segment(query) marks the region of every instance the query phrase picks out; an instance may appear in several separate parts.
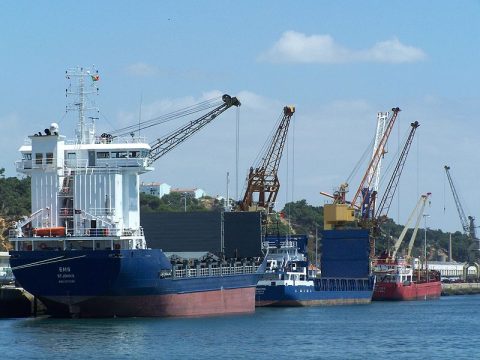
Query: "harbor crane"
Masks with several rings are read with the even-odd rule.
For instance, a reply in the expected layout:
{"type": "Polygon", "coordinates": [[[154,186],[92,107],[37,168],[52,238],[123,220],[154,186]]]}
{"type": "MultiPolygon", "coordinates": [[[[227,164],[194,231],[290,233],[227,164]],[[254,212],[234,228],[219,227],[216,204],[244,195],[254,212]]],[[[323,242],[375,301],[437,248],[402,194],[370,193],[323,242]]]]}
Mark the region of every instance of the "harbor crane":
{"type": "Polygon", "coordinates": [[[472,216],[466,216],[461,203],[450,173],[450,166],[445,165],[444,167],[449,183],[453,196],[454,200],[459,216],[463,230],[467,234],[470,239],[476,239],[475,224],[475,218],[472,216]]]}
{"type": "Polygon", "coordinates": [[[222,113],[233,106],[239,107],[241,104],[237,98],[226,94],[222,96],[223,103],[199,118],[190,122],[159,139],[151,144],[151,150],[149,156],[149,164],[151,164],[180,144],[213,120],[222,113]]]}
{"type": "MultiPolygon", "coordinates": [[[[370,169],[368,177],[368,182],[372,187],[366,188],[362,191],[362,195],[365,199],[365,203],[369,203],[368,207],[364,207],[362,215],[363,218],[368,218],[373,217],[374,213],[374,207],[370,205],[375,203],[375,197],[378,192],[380,180],[381,164],[382,158],[381,158],[377,167],[376,170],[370,169]]],[[[372,154],[372,158],[374,157],[380,142],[385,132],[387,121],[389,116],[389,112],[377,112],[377,123],[376,132],[372,154]]]]}
{"type": "Polygon", "coordinates": [[[379,222],[384,221],[386,218],[389,210],[399,182],[404,166],[406,162],[407,156],[411,147],[417,129],[420,125],[418,121],[410,123],[411,128],[410,132],[406,140],[392,175],[386,188],[383,196],[377,209],[376,208],[374,219],[379,222]]]}
{"type": "Polygon", "coordinates": [[[242,201],[240,201],[238,206],[241,211],[260,210],[264,210],[268,213],[272,212],[280,186],[280,182],[278,176],[278,170],[286,139],[291,118],[295,112],[295,106],[285,106],[283,109],[283,114],[276,127],[276,130],[272,137],[266,150],[260,158],[258,163],[251,167],[247,179],[246,190],[242,201]],[[256,193],[258,197],[257,201],[253,198],[256,193]]]}
{"type": "Polygon", "coordinates": [[[462,226],[463,230],[470,240],[474,241],[469,248],[469,257],[468,261],[464,266],[463,277],[465,281],[468,273],[468,268],[472,266],[476,268],[477,274],[477,281],[480,277],[480,264],[475,261],[480,251],[480,239],[477,238],[476,233],[475,218],[472,216],[466,216],[461,203],[450,173],[450,166],[445,165],[444,167],[454,199],[455,204],[457,209],[462,226]]]}
{"type": "Polygon", "coordinates": [[[323,192],[320,194],[335,198],[333,204],[326,204],[324,207],[324,228],[328,230],[336,226],[341,226],[349,222],[355,221],[357,214],[369,213],[364,209],[370,205],[366,203],[367,197],[364,197],[360,200],[362,192],[366,189],[370,188],[373,177],[369,174],[375,173],[382,158],[384,153],[386,143],[389,137],[399,113],[401,111],[399,107],[392,108],[392,114],[388,122],[382,137],[365,173],[359,186],[351,202],[346,201],[346,193],[348,190],[348,183],[342,184],[339,189],[333,196],[323,192]]]}

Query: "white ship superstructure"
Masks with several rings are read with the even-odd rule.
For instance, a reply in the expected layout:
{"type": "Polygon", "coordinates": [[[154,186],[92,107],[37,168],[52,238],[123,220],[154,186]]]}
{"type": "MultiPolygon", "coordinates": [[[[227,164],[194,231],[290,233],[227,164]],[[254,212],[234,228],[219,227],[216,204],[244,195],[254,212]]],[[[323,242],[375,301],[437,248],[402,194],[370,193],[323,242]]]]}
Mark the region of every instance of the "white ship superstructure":
{"type": "Polygon", "coordinates": [[[148,158],[151,148],[144,138],[134,135],[127,137],[114,137],[105,133],[98,136],[95,131],[95,118],[91,118],[88,123],[85,119],[86,112],[95,108],[88,108],[86,104],[87,96],[96,90],[97,72],[82,68],[67,71],[67,78],[78,78],[78,86],[75,90],[67,89],[67,94],[77,94],[76,102],[70,107],[77,109],[79,116],[75,140],[67,140],[61,133],[61,129],[55,122],[48,128],[30,136],[20,150],[23,159],[16,163],[17,171],[31,177],[32,207],[32,215],[28,218],[18,222],[11,240],[15,242],[17,250],[44,248],[72,249],[76,248],[107,249],[124,249],[145,248],[145,241],[140,223],[139,186],[139,175],[153,169],[149,164],[148,158]]]}

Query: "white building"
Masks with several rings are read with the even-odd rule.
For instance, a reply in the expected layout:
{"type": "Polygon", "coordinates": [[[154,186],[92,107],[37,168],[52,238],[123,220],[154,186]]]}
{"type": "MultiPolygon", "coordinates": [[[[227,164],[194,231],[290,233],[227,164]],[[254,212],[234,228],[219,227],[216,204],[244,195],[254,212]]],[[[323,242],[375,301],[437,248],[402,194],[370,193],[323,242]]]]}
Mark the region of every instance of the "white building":
{"type": "Polygon", "coordinates": [[[146,194],[156,196],[160,198],[164,196],[165,195],[170,194],[171,188],[171,186],[165,183],[153,182],[148,183],[142,182],[140,186],[140,192],[146,194]]]}
{"type": "Polygon", "coordinates": [[[201,198],[207,195],[205,191],[203,189],[195,188],[175,188],[170,190],[171,193],[176,193],[185,194],[194,198],[197,199],[201,198]]]}

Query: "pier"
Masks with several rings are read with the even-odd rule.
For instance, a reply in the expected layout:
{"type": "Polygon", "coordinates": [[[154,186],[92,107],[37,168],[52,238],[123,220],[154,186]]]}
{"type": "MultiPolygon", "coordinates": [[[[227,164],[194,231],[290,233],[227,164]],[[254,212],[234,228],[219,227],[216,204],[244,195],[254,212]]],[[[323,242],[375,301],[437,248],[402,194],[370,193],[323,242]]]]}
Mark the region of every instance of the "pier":
{"type": "Polygon", "coordinates": [[[6,285],[0,287],[0,317],[27,317],[45,314],[45,309],[42,303],[36,299],[29,293],[23,289],[15,286],[6,285]]]}
{"type": "Polygon", "coordinates": [[[461,295],[480,294],[480,283],[443,283],[442,286],[442,296],[459,295],[461,295]]]}

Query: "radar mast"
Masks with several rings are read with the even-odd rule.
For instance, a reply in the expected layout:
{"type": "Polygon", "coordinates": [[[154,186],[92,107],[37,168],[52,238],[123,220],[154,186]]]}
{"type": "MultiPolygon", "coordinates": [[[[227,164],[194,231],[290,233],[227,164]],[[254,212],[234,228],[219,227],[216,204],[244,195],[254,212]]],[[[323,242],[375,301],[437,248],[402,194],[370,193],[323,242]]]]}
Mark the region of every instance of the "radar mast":
{"type": "Polygon", "coordinates": [[[85,118],[87,112],[96,112],[97,115],[99,111],[89,96],[93,94],[98,95],[99,89],[97,85],[99,78],[98,70],[94,66],[91,68],[77,67],[66,70],[65,75],[68,80],[70,80],[70,84],[66,90],[66,96],[73,96],[73,102],[68,104],[66,107],[66,111],[78,111],[78,122],[75,131],[77,144],[90,144],[94,142],[95,128],[95,120],[99,116],[91,117],[90,116],[91,122],[87,123],[85,118]]]}

